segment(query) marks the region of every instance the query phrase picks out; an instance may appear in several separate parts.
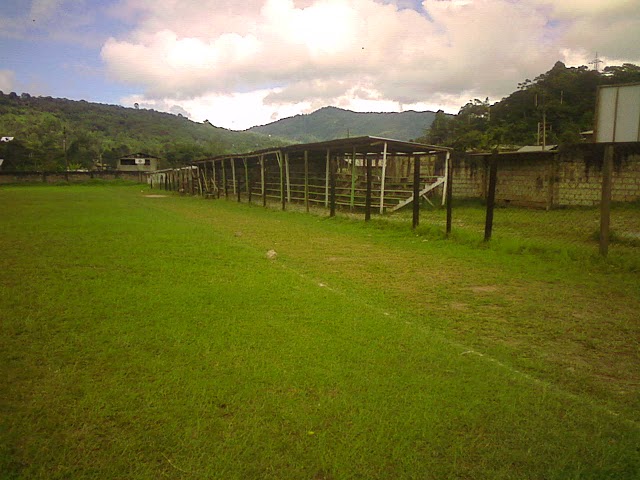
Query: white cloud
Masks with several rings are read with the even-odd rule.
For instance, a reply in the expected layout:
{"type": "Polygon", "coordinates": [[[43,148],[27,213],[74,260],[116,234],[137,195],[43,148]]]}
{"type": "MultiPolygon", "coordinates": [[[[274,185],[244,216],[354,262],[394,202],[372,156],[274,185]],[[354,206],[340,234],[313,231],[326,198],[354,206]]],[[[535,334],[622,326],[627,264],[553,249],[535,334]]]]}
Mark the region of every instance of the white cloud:
{"type": "Polygon", "coordinates": [[[640,20],[630,1],[564,0],[424,0],[421,5],[409,0],[248,0],[242,3],[231,0],[155,0],[123,0],[111,11],[137,26],[127,37],[111,38],[102,47],[102,57],[112,77],[140,88],[144,101],[180,105],[195,116],[235,128],[245,128],[248,123],[263,123],[290,111],[295,113],[327,104],[357,108],[401,108],[407,105],[431,105],[453,111],[472,97],[498,99],[514,90],[518,82],[547,71],[557,60],[585,63],[598,51],[604,57],[639,61],[640,20]]]}
{"type": "Polygon", "coordinates": [[[0,69],[0,90],[4,92],[4,93],[8,93],[12,91],[15,87],[15,74],[12,70],[0,69]]]}
{"type": "Polygon", "coordinates": [[[264,103],[264,98],[271,92],[268,90],[258,90],[246,93],[220,94],[208,94],[189,100],[169,98],[155,100],[149,99],[142,95],[133,95],[123,99],[123,105],[132,106],[137,102],[141,108],[156,109],[154,110],[180,112],[187,117],[184,112],[188,112],[190,117],[193,121],[200,122],[207,120],[214,125],[235,130],[243,130],[255,125],[264,124],[309,110],[310,103],[303,102],[275,107],[264,103]]]}

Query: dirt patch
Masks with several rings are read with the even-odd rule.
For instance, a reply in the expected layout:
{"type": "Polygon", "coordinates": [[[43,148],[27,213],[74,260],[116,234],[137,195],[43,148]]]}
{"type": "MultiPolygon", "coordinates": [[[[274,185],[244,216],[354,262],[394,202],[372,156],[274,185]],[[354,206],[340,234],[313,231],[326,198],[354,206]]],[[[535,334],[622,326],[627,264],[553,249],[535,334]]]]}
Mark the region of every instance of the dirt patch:
{"type": "Polygon", "coordinates": [[[450,304],[450,308],[454,310],[461,311],[468,311],[469,309],[469,304],[454,302],[450,304]]]}
{"type": "Polygon", "coordinates": [[[498,291],[498,287],[494,285],[488,285],[486,286],[476,286],[470,287],[470,290],[474,293],[478,294],[483,293],[490,293],[498,291]]]}

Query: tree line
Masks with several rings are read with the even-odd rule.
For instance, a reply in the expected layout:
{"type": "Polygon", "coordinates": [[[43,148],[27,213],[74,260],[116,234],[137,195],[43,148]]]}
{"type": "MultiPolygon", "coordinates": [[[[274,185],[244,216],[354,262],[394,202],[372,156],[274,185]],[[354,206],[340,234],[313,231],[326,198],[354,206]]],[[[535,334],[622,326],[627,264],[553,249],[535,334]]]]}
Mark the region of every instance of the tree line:
{"type": "Polygon", "coordinates": [[[7,94],[0,92],[0,137],[13,137],[12,141],[0,143],[0,158],[4,159],[2,170],[27,171],[46,171],[69,170],[104,168],[115,168],[118,159],[129,154],[141,152],[161,158],[161,167],[177,166],[221,154],[249,151],[283,144],[281,140],[257,133],[232,131],[213,126],[209,123],[196,123],[183,116],[149,110],[46,97],[37,97],[24,93],[19,95],[14,92],[7,94]]]}
{"type": "Polygon", "coordinates": [[[587,67],[567,67],[561,62],[557,62],[551,70],[533,79],[525,79],[512,94],[491,105],[488,98],[471,100],[459,109],[458,115],[450,116],[439,110],[430,127],[419,140],[426,143],[448,146],[460,151],[489,151],[495,149],[510,149],[517,146],[541,144],[544,138],[548,144],[568,144],[580,142],[582,138],[581,133],[593,129],[597,87],[601,85],[610,85],[640,82],[640,67],[627,63],[620,66],[608,66],[602,72],[591,70],[587,67]]]}

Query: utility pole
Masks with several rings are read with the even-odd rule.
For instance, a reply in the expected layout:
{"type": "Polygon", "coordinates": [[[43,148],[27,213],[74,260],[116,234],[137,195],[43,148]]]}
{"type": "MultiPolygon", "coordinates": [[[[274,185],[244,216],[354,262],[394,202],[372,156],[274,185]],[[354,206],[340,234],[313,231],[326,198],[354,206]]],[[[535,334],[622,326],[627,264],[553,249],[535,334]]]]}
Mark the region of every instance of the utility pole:
{"type": "Polygon", "coordinates": [[[538,100],[538,95],[536,92],[535,99],[535,106],[542,108],[542,123],[538,122],[538,127],[537,144],[540,145],[540,138],[542,135],[542,151],[544,151],[546,147],[546,114],[545,93],[543,90],[540,94],[540,103],[538,100]]]}

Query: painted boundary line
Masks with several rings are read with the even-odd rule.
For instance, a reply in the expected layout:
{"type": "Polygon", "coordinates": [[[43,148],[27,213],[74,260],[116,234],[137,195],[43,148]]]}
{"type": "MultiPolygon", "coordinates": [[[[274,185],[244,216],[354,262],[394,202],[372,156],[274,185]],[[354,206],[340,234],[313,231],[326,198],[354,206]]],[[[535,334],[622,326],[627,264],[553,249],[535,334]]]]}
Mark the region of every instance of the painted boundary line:
{"type": "MultiPolygon", "coordinates": [[[[471,355],[496,366],[514,376],[525,380],[534,385],[542,386],[551,391],[576,403],[582,403],[635,429],[640,431],[640,422],[624,417],[619,413],[600,404],[588,397],[583,397],[563,389],[552,383],[535,377],[497,359],[460,343],[450,340],[437,331],[425,326],[418,327],[423,329],[428,330],[430,335],[436,338],[444,344],[448,345],[460,351],[460,355],[471,355]]],[[[317,280],[285,264],[280,259],[273,262],[284,270],[296,275],[304,280],[352,302],[354,301],[354,297],[348,295],[344,292],[330,286],[325,282],[317,280]]],[[[387,311],[369,303],[361,301],[359,297],[356,297],[361,304],[376,314],[387,317],[400,318],[399,314],[387,311]]]]}

